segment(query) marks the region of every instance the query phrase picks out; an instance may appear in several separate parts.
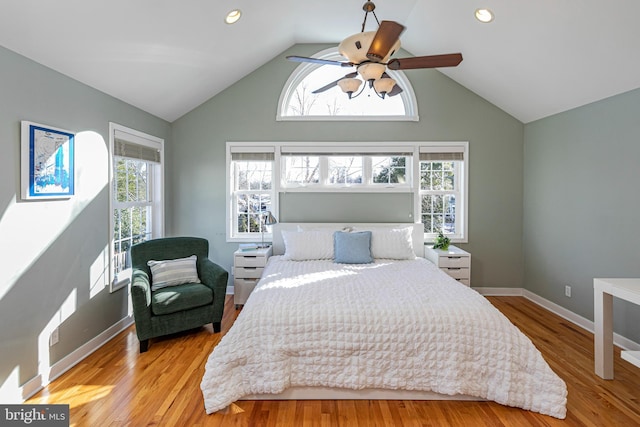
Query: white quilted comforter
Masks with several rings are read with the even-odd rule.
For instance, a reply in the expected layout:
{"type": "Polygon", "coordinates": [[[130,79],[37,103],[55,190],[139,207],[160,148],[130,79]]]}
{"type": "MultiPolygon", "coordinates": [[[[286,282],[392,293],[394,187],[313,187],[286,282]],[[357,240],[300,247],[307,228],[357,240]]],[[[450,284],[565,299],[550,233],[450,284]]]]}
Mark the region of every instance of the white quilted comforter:
{"type": "Polygon", "coordinates": [[[560,418],[566,415],[566,387],[564,382],[554,373],[528,338],[482,296],[447,276],[427,260],[397,261],[376,260],[375,264],[357,265],[335,264],[331,261],[285,261],[276,256],[270,258],[262,278],[232,327],[209,356],[201,386],[207,413],[213,413],[249,394],[280,393],[291,386],[317,386],[356,389],[371,388],[423,390],[451,395],[462,394],[478,397],[560,418]]]}

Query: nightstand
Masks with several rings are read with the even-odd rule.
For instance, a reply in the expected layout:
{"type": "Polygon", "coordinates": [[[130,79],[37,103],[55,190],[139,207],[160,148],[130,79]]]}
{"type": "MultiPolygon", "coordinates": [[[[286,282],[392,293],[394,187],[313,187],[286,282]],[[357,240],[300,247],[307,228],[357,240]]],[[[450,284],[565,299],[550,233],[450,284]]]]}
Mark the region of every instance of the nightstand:
{"type": "Polygon", "coordinates": [[[428,246],[425,247],[425,258],[429,260],[450,276],[466,286],[470,286],[471,270],[471,254],[455,246],[450,245],[448,250],[434,249],[428,246]]]}
{"type": "Polygon", "coordinates": [[[262,274],[263,270],[267,263],[268,259],[272,254],[272,247],[261,248],[243,251],[238,249],[234,254],[234,267],[233,271],[234,277],[234,301],[236,309],[245,304],[249,296],[255,287],[262,274]]]}

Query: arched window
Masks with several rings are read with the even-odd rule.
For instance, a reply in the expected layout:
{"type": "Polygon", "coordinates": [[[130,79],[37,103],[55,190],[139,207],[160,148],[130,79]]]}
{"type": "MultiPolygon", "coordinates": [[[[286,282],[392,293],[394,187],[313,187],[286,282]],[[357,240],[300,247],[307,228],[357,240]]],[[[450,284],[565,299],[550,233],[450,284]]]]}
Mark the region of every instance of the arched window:
{"type": "MultiPolygon", "coordinates": [[[[387,70],[387,73],[403,91],[395,96],[386,96],[382,100],[372,88],[364,87],[363,92],[351,99],[337,85],[318,94],[312,92],[340,79],[356,70],[337,66],[302,63],[296,68],[287,81],[281,93],[277,113],[277,120],[361,120],[418,121],[417,103],[411,84],[402,71],[387,70]]],[[[346,60],[338,53],[337,48],[330,48],[317,53],[312,57],[317,58],[341,61],[346,60]]]]}

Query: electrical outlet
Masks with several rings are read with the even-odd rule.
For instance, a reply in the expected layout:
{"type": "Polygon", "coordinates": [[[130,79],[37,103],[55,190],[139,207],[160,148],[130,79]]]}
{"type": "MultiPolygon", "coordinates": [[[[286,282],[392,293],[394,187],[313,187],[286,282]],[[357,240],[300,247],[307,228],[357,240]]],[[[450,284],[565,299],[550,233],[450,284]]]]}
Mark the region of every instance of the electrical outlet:
{"type": "Polygon", "coordinates": [[[59,341],[59,328],[56,327],[52,332],[50,336],[50,346],[52,346],[58,343],[59,341]]]}
{"type": "Polygon", "coordinates": [[[567,285],[565,285],[565,296],[570,298],[571,296],[571,286],[567,285]]]}

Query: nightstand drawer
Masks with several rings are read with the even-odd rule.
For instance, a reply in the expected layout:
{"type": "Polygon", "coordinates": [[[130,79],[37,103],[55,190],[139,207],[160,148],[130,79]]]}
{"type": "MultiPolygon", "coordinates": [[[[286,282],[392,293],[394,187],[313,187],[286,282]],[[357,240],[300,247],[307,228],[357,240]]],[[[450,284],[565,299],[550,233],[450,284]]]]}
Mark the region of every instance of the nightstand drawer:
{"type": "Polygon", "coordinates": [[[240,305],[244,305],[250,295],[254,289],[259,279],[239,279],[235,278],[234,281],[234,301],[236,308],[240,305]]]}
{"type": "Polygon", "coordinates": [[[235,257],[234,264],[237,267],[265,267],[268,257],[264,256],[254,255],[237,254],[235,257]]]}
{"type": "Polygon", "coordinates": [[[456,279],[469,279],[470,271],[468,268],[441,268],[442,271],[446,273],[450,276],[456,279]]]}
{"type": "Polygon", "coordinates": [[[259,279],[261,276],[264,269],[261,267],[239,267],[235,266],[234,269],[234,276],[237,278],[252,278],[259,279]]]}
{"type": "Polygon", "coordinates": [[[259,278],[235,278],[234,281],[234,286],[239,286],[237,285],[244,286],[250,286],[252,290],[253,289],[259,280],[259,278]]]}
{"type": "Polygon", "coordinates": [[[466,256],[440,256],[438,265],[442,268],[451,268],[449,267],[458,268],[470,268],[470,257],[466,256]]]}

